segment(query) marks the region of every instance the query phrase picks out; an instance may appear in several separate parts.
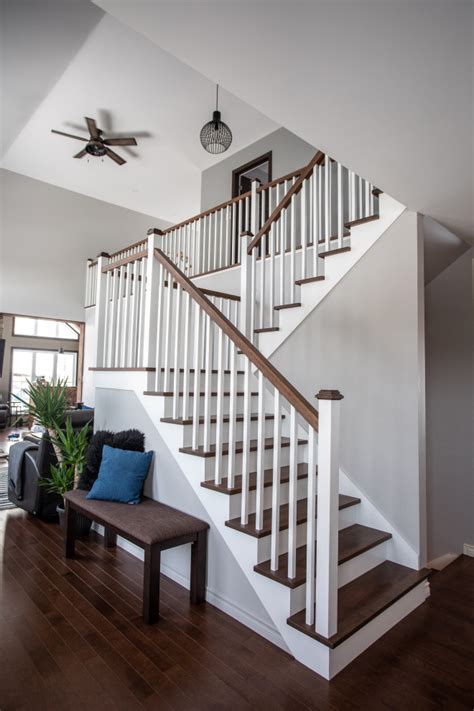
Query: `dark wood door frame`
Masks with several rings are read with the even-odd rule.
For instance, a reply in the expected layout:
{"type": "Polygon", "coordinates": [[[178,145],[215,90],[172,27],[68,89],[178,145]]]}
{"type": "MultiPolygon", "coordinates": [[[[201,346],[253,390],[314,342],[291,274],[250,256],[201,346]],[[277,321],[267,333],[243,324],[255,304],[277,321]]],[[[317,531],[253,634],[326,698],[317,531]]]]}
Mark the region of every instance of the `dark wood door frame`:
{"type": "Polygon", "coordinates": [[[262,155],[237,168],[232,171],[232,196],[233,198],[238,196],[239,178],[241,174],[246,172],[251,169],[256,167],[262,163],[268,160],[269,170],[269,183],[272,179],[272,150],[262,155]]]}

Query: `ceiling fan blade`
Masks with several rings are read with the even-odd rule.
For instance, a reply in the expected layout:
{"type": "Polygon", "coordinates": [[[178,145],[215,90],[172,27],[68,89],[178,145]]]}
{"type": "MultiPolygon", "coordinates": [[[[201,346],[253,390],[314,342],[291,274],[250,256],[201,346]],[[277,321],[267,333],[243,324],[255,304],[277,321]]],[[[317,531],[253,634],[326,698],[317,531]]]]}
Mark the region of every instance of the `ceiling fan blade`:
{"type": "Polygon", "coordinates": [[[116,138],[104,139],[103,143],[106,145],[115,146],[126,146],[137,145],[136,139],[132,137],[125,137],[121,138],[116,138]]]}
{"type": "Polygon", "coordinates": [[[114,160],[118,165],[122,165],[127,162],[117,154],[111,150],[107,148],[106,147],[106,152],[107,156],[114,160]]]}
{"type": "Polygon", "coordinates": [[[82,150],[72,157],[79,159],[84,157],[87,153],[86,149],[82,150]]]}
{"type": "Polygon", "coordinates": [[[52,129],[51,132],[57,134],[75,139],[87,142],[90,139],[79,136],[52,129]]]}
{"type": "Polygon", "coordinates": [[[97,126],[95,120],[91,118],[85,117],[85,118],[89,132],[91,136],[94,140],[98,140],[100,137],[100,131],[97,126]]]}

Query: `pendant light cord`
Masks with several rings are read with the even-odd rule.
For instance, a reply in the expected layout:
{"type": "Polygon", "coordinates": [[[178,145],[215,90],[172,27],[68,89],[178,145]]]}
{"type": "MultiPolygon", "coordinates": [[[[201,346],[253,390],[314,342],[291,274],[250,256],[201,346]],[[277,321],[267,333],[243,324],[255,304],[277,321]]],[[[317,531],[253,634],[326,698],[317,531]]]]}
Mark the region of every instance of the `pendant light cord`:
{"type": "Polygon", "coordinates": [[[220,85],[216,84],[216,112],[218,109],[218,96],[219,86],[220,85]]]}

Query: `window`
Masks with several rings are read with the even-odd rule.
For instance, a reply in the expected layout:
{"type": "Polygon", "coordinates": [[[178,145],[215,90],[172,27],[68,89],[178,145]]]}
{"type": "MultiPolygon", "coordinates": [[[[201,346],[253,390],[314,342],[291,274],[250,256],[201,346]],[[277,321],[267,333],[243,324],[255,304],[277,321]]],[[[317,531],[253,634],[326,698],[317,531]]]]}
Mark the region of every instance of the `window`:
{"type": "Polygon", "coordinates": [[[77,375],[77,353],[73,352],[60,353],[57,351],[12,348],[11,389],[12,396],[17,395],[25,400],[25,390],[28,386],[27,381],[34,382],[39,379],[43,379],[49,382],[67,379],[67,386],[75,386],[77,375]]]}
{"type": "Polygon", "coordinates": [[[76,325],[69,322],[40,319],[25,317],[15,317],[14,322],[13,335],[18,336],[27,336],[47,338],[52,338],[64,340],[79,340],[79,331],[76,325]]]}

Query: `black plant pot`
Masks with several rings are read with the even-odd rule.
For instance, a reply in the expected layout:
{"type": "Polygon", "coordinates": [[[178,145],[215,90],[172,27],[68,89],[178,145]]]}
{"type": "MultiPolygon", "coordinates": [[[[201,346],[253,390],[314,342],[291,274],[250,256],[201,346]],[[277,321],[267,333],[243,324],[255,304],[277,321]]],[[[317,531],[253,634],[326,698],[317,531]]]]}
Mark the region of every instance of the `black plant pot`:
{"type": "MultiPolygon", "coordinates": [[[[81,514],[76,512],[75,518],[76,522],[75,538],[84,538],[89,535],[92,523],[92,520],[85,516],[81,514]]],[[[57,511],[59,518],[59,523],[62,531],[65,533],[65,511],[63,507],[57,506],[57,511]]]]}

